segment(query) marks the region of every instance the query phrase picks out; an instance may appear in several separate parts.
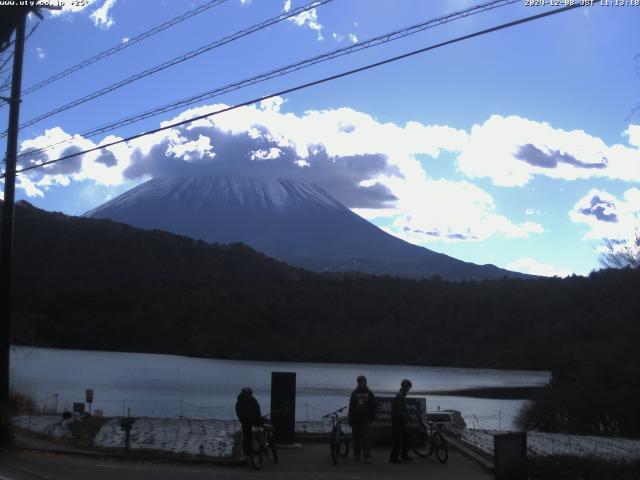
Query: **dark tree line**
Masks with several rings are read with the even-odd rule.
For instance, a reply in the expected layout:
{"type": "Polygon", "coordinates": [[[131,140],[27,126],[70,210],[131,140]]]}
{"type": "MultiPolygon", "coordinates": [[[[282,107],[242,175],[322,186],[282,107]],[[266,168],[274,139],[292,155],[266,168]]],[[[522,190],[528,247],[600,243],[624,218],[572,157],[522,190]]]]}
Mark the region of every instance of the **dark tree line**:
{"type": "Polygon", "coordinates": [[[409,364],[439,366],[552,369],[554,381],[522,419],[526,425],[559,431],[605,432],[640,435],[640,419],[632,407],[640,396],[640,273],[639,269],[605,270],[583,277],[446,282],[436,278],[422,281],[355,274],[317,274],[287,266],[241,245],[212,245],[158,231],[145,231],[106,220],[86,219],[45,212],[23,203],[17,209],[15,246],[16,318],[13,333],[15,343],[54,347],[166,353],[219,358],[409,364]]]}

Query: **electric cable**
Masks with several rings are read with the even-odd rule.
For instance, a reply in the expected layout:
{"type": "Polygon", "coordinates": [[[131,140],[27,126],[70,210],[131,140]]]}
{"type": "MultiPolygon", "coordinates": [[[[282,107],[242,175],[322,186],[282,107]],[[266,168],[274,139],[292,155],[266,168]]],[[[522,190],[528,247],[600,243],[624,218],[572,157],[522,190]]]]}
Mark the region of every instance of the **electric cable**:
{"type": "MultiPolygon", "coordinates": [[[[180,126],[260,102],[271,98],[281,96],[362,72],[452,44],[491,33],[575,9],[584,6],[579,4],[575,4],[526,17],[439,43],[415,50],[377,62],[343,72],[273,93],[218,110],[204,114],[145,132],[68,155],[17,170],[16,174],[53,164],[71,158],[89,153],[180,126]]],[[[5,178],[4,172],[0,178],[5,178]]]]}
{"type": "MultiPolygon", "coordinates": [[[[79,135],[84,138],[89,138],[171,111],[181,108],[237,90],[278,77],[336,58],[383,44],[459,19],[519,2],[521,0],[495,0],[436,18],[432,19],[401,29],[383,34],[361,42],[313,57],[242,80],[173,102],[84,132],[79,135]]],[[[18,157],[35,155],[61,144],[73,141],[72,137],[47,146],[18,155],[18,157]]]]}
{"type": "MultiPolygon", "coordinates": [[[[316,0],[311,3],[269,19],[261,23],[227,36],[179,56],[99,90],[40,115],[20,125],[20,128],[25,128],[35,124],[42,120],[92,100],[141,79],[193,58],[216,48],[263,29],[306,11],[331,2],[335,0],[316,0]]],[[[7,135],[7,130],[0,135],[0,139],[7,135]]]]}
{"type": "Polygon", "coordinates": [[[227,1],[228,0],[213,0],[144,32],[130,39],[93,56],[48,78],[24,90],[20,95],[24,96],[37,90],[68,75],[110,56],[129,47],[166,29],[227,1]]]}

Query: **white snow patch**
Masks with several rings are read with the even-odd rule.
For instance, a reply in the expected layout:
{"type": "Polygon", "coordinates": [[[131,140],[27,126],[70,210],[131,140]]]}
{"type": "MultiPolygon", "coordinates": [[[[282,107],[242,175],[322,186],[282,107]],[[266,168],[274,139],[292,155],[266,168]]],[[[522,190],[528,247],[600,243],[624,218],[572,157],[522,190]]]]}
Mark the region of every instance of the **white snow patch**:
{"type": "Polygon", "coordinates": [[[55,438],[71,438],[72,435],[69,426],[73,421],[73,419],[64,420],[60,415],[41,415],[37,416],[16,416],[11,418],[14,426],[36,433],[45,434],[55,438]]]}
{"type": "MultiPolygon", "coordinates": [[[[201,419],[140,418],[136,418],[130,433],[131,450],[157,450],[183,454],[200,455],[212,457],[231,457],[234,441],[233,435],[237,422],[221,420],[201,419]]],[[[125,443],[125,433],[120,426],[120,419],[113,419],[108,421],[100,430],[93,441],[95,446],[103,447],[122,448],[125,443]]]]}
{"type": "MultiPolygon", "coordinates": [[[[539,432],[532,431],[527,433],[527,445],[528,453],[535,456],[564,455],[583,457],[594,457],[611,461],[640,459],[640,440],[611,437],[587,436],[539,432]]],[[[494,454],[493,447],[494,435],[506,432],[494,430],[464,429],[461,433],[461,439],[467,443],[476,447],[490,455],[494,454]]]]}

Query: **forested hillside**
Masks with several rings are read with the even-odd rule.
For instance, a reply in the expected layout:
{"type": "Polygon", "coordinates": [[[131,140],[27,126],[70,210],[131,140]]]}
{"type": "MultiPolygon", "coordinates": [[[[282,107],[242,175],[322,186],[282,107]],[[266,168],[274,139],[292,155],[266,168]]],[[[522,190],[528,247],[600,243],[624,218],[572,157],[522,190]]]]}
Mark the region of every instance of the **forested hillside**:
{"type": "Polygon", "coordinates": [[[609,270],[582,277],[525,280],[509,279],[475,282],[446,282],[436,278],[421,281],[350,274],[317,275],[272,260],[242,245],[212,245],[157,231],[144,231],[109,221],[72,217],[44,212],[22,202],[17,208],[15,243],[15,302],[14,343],[56,347],[166,353],[224,358],[383,363],[504,368],[553,369],[555,397],[546,394],[528,420],[554,428],[592,431],[598,417],[620,433],[640,433],[639,415],[631,409],[640,394],[640,270],[609,270]],[[572,420],[550,419],[543,409],[545,402],[555,410],[560,401],[571,419],[580,408],[587,410],[572,420]]]}

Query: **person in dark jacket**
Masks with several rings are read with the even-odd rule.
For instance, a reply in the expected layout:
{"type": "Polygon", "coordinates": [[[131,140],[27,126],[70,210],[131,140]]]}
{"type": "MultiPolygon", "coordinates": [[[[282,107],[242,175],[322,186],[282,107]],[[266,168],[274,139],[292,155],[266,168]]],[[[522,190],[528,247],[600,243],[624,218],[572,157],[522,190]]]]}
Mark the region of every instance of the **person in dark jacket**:
{"type": "Polygon", "coordinates": [[[406,396],[413,384],[407,379],[403,379],[401,383],[401,387],[392,403],[392,449],[390,455],[390,463],[401,463],[399,453],[403,461],[410,461],[413,459],[408,454],[408,428],[410,420],[407,412],[406,401],[406,396]]]}
{"type": "Polygon", "coordinates": [[[242,427],[243,443],[243,450],[245,455],[251,456],[253,452],[252,443],[252,427],[255,425],[264,425],[264,419],[261,414],[260,406],[257,400],[253,395],[252,389],[248,387],[244,387],[238,396],[235,408],[237,415],[242,427]]]}
{"type": "Polygon", "coordinates": [[[352,439],[354,459],[359,459],[362,450],[366,464],[371,461],[371,447],[372,429],[371,422],[376,419],[377,409],[374,393],[367,387],[367,380],[365,376],[361,375],[357,377],[357,387],[352,393],[350,399],[348,413],[348,422],[352,429],[352,439]]]}

